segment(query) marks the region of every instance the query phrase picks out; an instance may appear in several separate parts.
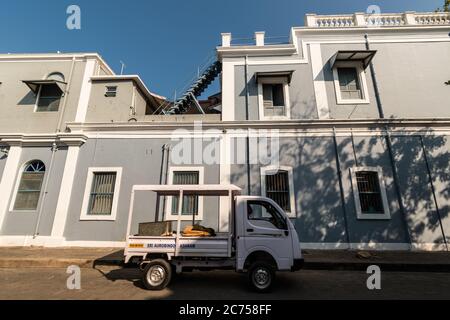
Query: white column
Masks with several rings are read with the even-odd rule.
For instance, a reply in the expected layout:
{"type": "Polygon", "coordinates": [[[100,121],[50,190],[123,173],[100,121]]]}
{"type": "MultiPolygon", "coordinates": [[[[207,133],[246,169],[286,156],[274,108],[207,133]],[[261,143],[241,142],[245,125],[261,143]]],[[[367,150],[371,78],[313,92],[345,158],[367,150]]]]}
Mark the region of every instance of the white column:
{"type": "Polygon", "coordinates": [[[2,226],[3,221],[8,209],[8,203],[11,197],[15,183],[18,170],[20,166],[20,161],[22,150],[22,146],[11,146],[9,150],[7,158],[2,177],[0,183],[0,230],[2,226]]]}
{"type": "Polygon", "coordinates": [[[255,32],[256,47],[257,46],[264,46],[265,42],[265,32],[263,31],[259,31],[261,32],[255,32]]]}
{"type": "Polygon", "coordinates": [[[305,25],[308,27],[316,27],[316,14],[306,14],[305,17],[305,25]]]}
{"type": "Polygon", "coordinates": [[[403,18],[404,20],[406,25],[414,25],[418,24],[416,22],[415,16],[416,12],[414,11],[407,11],[403,14],[403,18]]]}
{"type": "Polygon", "coordinates": [[[222,47],[230,47],[231,45],[231,37],[232,37],[231,33],[223,33],[221,34],[222,38],[222,47]]]}
{"type": "Polygon", "coordinates": [[[84,122],[86,117],[91,90],[92,86],[91,77],[94,76],[96,61],[95,59],[89,59],[86,63],[85,69],[82,81],[82,85],[75,120],[77,122],[84,122]]]}
{"type": "Polygon", "coordinates": [[[355,25],[356,26],[366,26],[365,13],[363,13],[357,12],[359,13],[355,13],[353,17],[355,25]]]}
{"type": "Polygon", "coordinates": [[[64,231],[67,218],[74,181],[76,171],[76,167],[79,154],[80,148],[79,146],[70,146],[68,149],[65,165],[65,167],[61,183],[55,215],[53,224],[51,236],[54,237],[62,238],[64,231]]]}
{"type": "MultiPolygon", "coordinates": [[[[220,184],[227,185],[231,183],[231,178],[230,180],[231,172],[231,161],[230,157],[231,153],[230,146],[230,137],[226,134],[222,134],[220,141],[220,184]]],[[[230,202],[227,197],[221,196],[219,204],[219,232],[228,232],[229,222],[230,202]]]]}

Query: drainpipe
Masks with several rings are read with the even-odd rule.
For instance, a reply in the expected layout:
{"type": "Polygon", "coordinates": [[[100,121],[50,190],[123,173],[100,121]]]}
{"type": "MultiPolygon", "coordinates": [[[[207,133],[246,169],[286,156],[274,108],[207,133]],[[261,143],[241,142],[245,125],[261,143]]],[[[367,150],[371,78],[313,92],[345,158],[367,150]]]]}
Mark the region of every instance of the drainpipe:
{"type": "MultiPolygon", "coordinates": [[[[387,124],[384,128],[386,132],[385,138],[390,161],[393,173],[393,179],[396,192],[401,213],[402,213],[407,237],[411,250],[412,248],[412,240],[407,219],[406,211],[404,205],[399,183],[398,173],[396,168],[394,155],[392,150],[392,146],[390,132],[387,124]]],[[[376,77],[375,69],[374,68],[372,60],[369,64],[371,74],[371,78],[373,83],[377,106],[380,120],[385,118],[380,95],[379,88],[376,77]]],[[[366,50],[370,50],[370,46],[368,34],[364,34],[366,50]]]]}
{"type": "Polygon", "coordinates": [[[70,89],[72,81],[73,74],[75,62],[75,56],[72,57],[72,62],[68,80],[64,96],[63,104],[62,104],[60,113],[56,130],[56,132],[60,132],[64,114],[65,112],[66,104],[67,106],[68,94],[70,93],[70,89]]]}
{"type": "MultiPolygon", "coordinates": [[[[250,147],[249,149],[250,139],[249,137],[250,133],[248,129],[247,128],[246,146],[247,168],[247,173],[248,195],[251,195],[251,174],[250,155],[250,147]]],[[[248,122],[249,118],[249,100],[248,79],[248,57],[246,54],[245,59],[245,70],[244,74],[245,80],[245,91],[246,119],[248,122]]]]}
{"type": "MultiPolygon", "coordinates": [[[[168,175],[170,163],[170,155],[171,145],[169,144],[165,144],[166,155],[165,164],[165,169],[163,175],[163,184],[167,185],[168,183],[168,175]]],[[[165,216],[166,206],[166,196],[163,197],[162,214],[162,218],[166,217],[165,216]]]]}
{"type": "Polygon", "coordinates": [[[57,144],[54,142],[52,146],[51,152],[52,150],[51,158],[48,170],[45,181],[43,190],[44,190],[42,198],[40,202],[38,211],[38,215],[33,235],[33,239],[35,239],[39,234],[39,228],[41,220],[42,212],[45,201],[48,191],[48,186],[53,169],[55,155],[58,149],[57,144]]]}
{"type": "Polygon", "coordinates": [[[338,174],[340,192],[341,202],[341,206],[343,211],[344,219],[344,225],[346,236],[346,240],[350,250],[350,243],[351,245],[350,238],[348,224],[347,216],[347,212],[345,204],[345,198],[344,189],[342,181],[342,173],[339,155],[337,140],[336,131],[334,126],[333,129],[333,138],[335,154],[336,163],[338,174]]]}
{"type": "MultiPolygon", "coordinates": [[[[168,144],[164,144],[162,148],[162,157],[160,171],[160,185],[163,185],[167,183],[167,179],[168,163],[168,152],[169,146],[168,144]]],[[[158,194],[156,201],[156,205],[155,222],[159,222],[160,204],[160,197],[158,194]]],[[[164,204],[163,206],[163,211],[164,209],[164,204]]]]}
{"type": "Polygon", "coordinates": [[[426,166],[428,175],[433,197],[435,203],[436,211],[438,217],[439,223],[443,238],[445,246],[447,251],[449,251],[448,243],[447,240],[442,221],[442,219],[437,200],[435,192],[435,189],[431,173],[431,171],[427,155],[427,152],[424,143],[423,138],[420,134],[419,136],[423,153],[426,166]]]}

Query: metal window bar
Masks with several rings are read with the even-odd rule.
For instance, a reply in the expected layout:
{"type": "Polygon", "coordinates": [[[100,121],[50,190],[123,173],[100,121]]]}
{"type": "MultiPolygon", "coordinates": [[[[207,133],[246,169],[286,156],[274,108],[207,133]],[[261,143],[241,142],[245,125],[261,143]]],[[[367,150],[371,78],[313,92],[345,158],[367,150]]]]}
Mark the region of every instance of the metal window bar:
{"type": "Polygon", "coordinates": [[[289,179],[288,172],[284,171],[279,171],[278,173],[271,175],[266,175],[266,193],[267,197],[273,200],[284,210],[288,212],[291,210],[290,204],[290,200],[289,179]]]}
{"type": "Polygon", "coordinates": [[[384,210],[383,205],[378,176],[378,172],[357,172],[356,175],[359,196],[361,208],[361,213],[374,214],[384,214],[384,210]]]}
{"type": "Polygon", "coordinates": [[[88,215],[110,215],[112,208],[112,204],[114,196],[116,176],[116,172],[102,172],[100,173],[94,173],[93,183],[91,190],[89,206],[88,215]]]}
{"type": "MultiPolygon", "coordinates": [[[[178,171],[174,172],[173,179],[173,184],[178,185],[192,185],[199,184],[199,173],[195,171],[178,171]]],[[[187,195],[183,197],[182,206],[182,215],[191,215],[193,214],[198,215],[198,196],[192,195],[187,195]]],[[[171,207],[172,214],[177,214],[178,210],[178,204],[179,196],[173,196],[172,201],[172,209],[171,207]]]]}

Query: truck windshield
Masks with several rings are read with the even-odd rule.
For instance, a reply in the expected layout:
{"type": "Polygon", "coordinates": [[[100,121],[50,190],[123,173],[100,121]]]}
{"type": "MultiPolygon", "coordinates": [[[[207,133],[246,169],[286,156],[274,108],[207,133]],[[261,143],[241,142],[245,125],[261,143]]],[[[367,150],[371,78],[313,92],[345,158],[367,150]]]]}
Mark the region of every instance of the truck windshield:
{"type": "Polygon", "coordinates": [[[252,201],[247,202],[247,208],[248,220],[254,220],[252,221],[258,220],[267,221],[274,225],[277,229],[287,230],[287,226],[285,218],[280,214],[276,208],[269,203],[264,201],[252,201]]]}

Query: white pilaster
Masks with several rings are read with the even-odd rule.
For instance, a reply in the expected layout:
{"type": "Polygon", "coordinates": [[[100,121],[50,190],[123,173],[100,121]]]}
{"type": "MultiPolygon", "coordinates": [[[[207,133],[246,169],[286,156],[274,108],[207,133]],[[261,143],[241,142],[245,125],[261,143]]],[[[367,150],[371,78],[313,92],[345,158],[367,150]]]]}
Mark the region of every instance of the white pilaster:
{"type": "Polygon", "coordinates": [[[84,122],[86,117],[91,90],[92,86],[91,77],[94,76],[96,61],[95,59],[89,59],[86,63],[85,69],[82,81],[82,85],[75,120],[77,122],[84,122]]]}
{"type": "Polygon", "coordinates": [[[264,46],[265,42],[265,32],[263,31],[259,32],[255,32],[255,34],[256,46],[264,46]]]}
{"type": "Polygon", "coordinates": [[[8,208],[8,203],[15,184],[16,177],[18,169],[20,166],[20,161],[22,150],[22,146],[11,146],[8,152],[8,155],[0,183],[0,231],[2,226],[4,218],[7,212],[8,208]]]}
{"type": "Polygon", "coordinates": [[[68,213],[72,192],[76,170],[76,167],[79,154],[80,148],[79,146],[70,146],[68,149],[65,165],[65,167],[61,183],[60,191],[59,195],[53,224],[51,236],[54,237],[62,238],[64,231],[68,213]]]}
{"type": "Polygon", "coordinates": [[[330,118],[330,114],[327,95],[326,87],[323,69],[325,63],[323,62],[320,44],[310,44],[311,65],[312,67],[313,80],[317,110],[319,119],[326,119],[330,118]]]}
{"type": "Polygon", "coordinates": [[[232,37],[231,33],[223,33],[221,34],[222,38],[222,47],[230,47],[231,45],[231,37],[232,37]]]}
{"type": "Polygon", "coordinates": [[[235,98],[234,94],[235,90],[235,64],[232,62],[223,61],[222,74],[222,121],[235,121],[235,98]]]}

